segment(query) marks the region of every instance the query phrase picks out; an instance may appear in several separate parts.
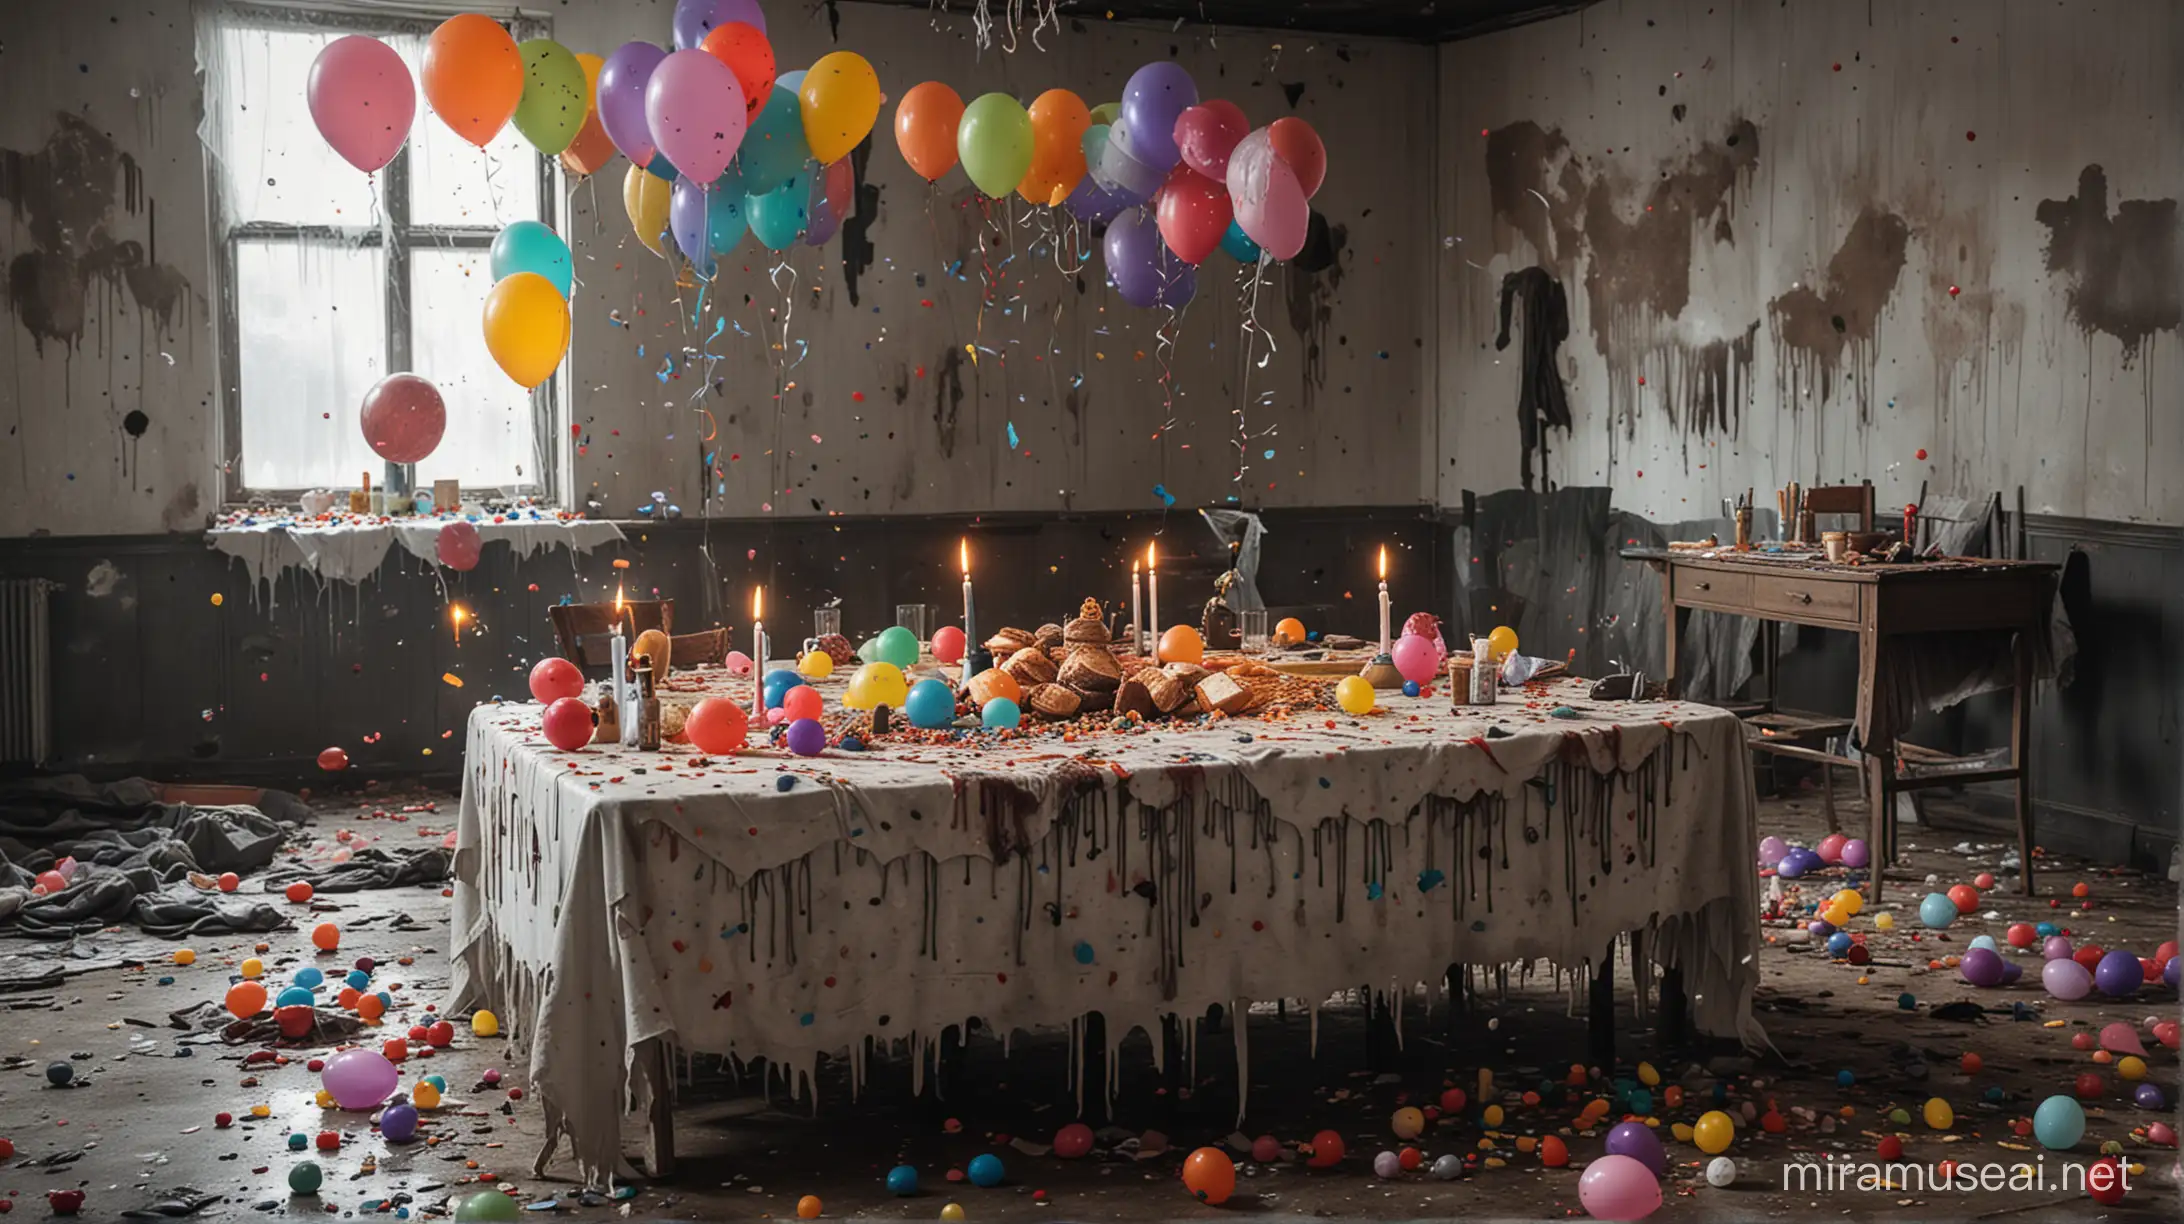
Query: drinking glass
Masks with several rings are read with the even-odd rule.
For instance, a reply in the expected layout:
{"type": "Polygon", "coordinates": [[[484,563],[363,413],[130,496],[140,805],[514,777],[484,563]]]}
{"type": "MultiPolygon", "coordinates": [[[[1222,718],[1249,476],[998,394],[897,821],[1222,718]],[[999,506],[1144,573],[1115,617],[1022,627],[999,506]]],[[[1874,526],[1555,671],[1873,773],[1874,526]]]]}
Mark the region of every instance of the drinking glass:
{"type": "Polygon", "coordinates": [[[1263,654],[1269,645],[1268,612],[1264,609],[1248,609],[1237,612],[1242,650],[1246,655],[1263,654]]]}
{"type": "Polygon", "coordinates": [[[895,623],[899,626],[908,629],[919,642],[921,658],[925,653],[927,638],[927,620],[928,606],[922,602],[910,604],[897,604],[895,611],[895,623]]]}
{"type": "Polygon", "coordinates": [[[841,634],[842,614],[839,605],[814,609],[814,637],[822,637],[841,634]]]}

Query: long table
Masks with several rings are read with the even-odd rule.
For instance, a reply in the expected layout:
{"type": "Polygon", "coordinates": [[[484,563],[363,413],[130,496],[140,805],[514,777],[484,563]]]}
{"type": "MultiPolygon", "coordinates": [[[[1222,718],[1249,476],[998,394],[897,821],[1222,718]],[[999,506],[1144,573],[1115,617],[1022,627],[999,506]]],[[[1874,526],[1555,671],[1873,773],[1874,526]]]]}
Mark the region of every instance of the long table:
{"type": "MultiPolygon", "coordinates": [[[[874,744],[805,760],[769,746],[706,761],[692,749],[556,751],[541,738],[536,704],[483,704],[469,720],[454,896],[457,1006],[492,1006],[529,1052],[530,1076],[550,1127],[541,1168],[564,1135],[587,1178],[622,1172],[622,1121],[646,1111],[667,1154],[665,1049],[768,1058],[776,1067],[811,1068],[822,1054],[864,1059],[868,1042],[921,1055],[946,1027],[975,1016],[995,1031],[1064,1027],[1101,1012],[1108,1041],[1222,1004],[1236,1016],[1244,1057],[1250,1000],[1319,999],[1366,982],[1399,996],[1457,966],[1548,960],[1581,974],[1625,933],[1643,932],[1646,958],[1683,982],[1696,1030],[1753,1045],[1764,1039],[1751,1011],[1758,940],[1752,778],[1737,719],[1711,707],[1674,702],[1588,702],[1584,685],[1561,680],[1483,708],[1389,695],[1366,717],[1313,710],[1283,719],[1196,719],[1119,732],[874,744]]],[[[751,682],[720,680],[722,693],[748,700],[751,682]]]]}

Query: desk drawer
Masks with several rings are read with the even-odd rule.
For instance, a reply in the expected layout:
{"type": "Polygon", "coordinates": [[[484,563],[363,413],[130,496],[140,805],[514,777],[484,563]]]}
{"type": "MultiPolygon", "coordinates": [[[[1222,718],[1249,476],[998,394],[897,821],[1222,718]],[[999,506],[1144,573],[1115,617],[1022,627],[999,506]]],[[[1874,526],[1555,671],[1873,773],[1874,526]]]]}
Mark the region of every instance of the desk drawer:
{"type": "Polygon", "coordinates": [[[1676,572],[1674,598],[1677,605],[1700,606],[1748,614],[1753,577],[1748,574],[1733,574],[1710,570],[1683,569],[1676,572]]]}
{"type": "Polygon", "coordinates": [[[1827,620],[1854,623],[1859,620],[1861,584],[1777,575],[1765,575],[1752,578],[1751,605],[1763,614],[1773,613],[1797,620],[1827,620]]]}

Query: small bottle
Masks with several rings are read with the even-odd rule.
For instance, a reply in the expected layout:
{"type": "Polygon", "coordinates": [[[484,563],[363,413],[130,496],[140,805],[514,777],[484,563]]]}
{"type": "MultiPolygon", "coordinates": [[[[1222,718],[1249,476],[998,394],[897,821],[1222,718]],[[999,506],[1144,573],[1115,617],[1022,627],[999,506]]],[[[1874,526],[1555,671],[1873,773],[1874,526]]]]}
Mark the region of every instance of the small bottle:
{"type": "Polygon", "coordinates": [[[350,491],[348,498],[349,513],[359,515],[371,514],[371,479],[369,471],[362,473],[360,489],[350,491]]]}
{"type": "Polygon", "coordinates": [[[638,697],[636,715],[637,747],[644,751],[659,751],[662,742],[661,723],[661,704],[656,692],[653,670],[648,660],[635,668],[638,697]]]}
{"type": "Polygon", "coordinates": [[[1470,705],[1495,705],[1498,690],[1498,669],[1493,660],[1493,652],[1490,640],[1482,637],[1473,639],[1472,645],[1473,663],[1470,675],[1470,705]]]}
{"type": "Polygon", "coordinates": [[[620,711],[615,695],[615,686],[610,683],[601,687],[596,709],[594,743],[608,745],[620,744],[621,739],[620,711]]]}

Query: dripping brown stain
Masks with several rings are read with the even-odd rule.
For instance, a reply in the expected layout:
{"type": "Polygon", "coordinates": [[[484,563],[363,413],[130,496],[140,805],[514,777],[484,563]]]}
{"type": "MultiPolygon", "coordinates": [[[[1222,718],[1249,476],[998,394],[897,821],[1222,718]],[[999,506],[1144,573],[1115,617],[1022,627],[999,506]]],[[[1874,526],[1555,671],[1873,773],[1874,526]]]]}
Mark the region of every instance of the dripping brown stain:
{"type": "Polygon", "coordinates": [[[1328,336],[1335,296],[1340,290],[1345,274],[1348,230],[1344,225],[1330,224],[1317,212],[1312,214],[1306,243],[1289,267],[1284,282],[1288,319],[1302,346],[1303,376],[1301,382],[1302,408],[1309,413],[1316,404],[1316,393],[1326,385],[1328,336]]]}
{"type": "Polygon", "coordinates": [[[2179,211],[2176,199],[2122,199],[2110,213],[2108,180],[2104,167],[2092,163],[2081,170],[2076,194],[2063,199],[2044,199],[2035,208],[2035,219],[2049,231],[2044,266],[2064,282],[2069,318],[2087,333],[2102,332],[2120,341],[2125,365],[2135,362],[2147,340],[2160,331],[2177,331],[2184,322],[2184,253],[2180,253],[2179,211]]]}
{"type": "Polygon", "coordinates": [[[1861,422],[1870,421],[1877,363],[1880,316],[1893,295],[1906,262],[1910,229],[1902,216],[1869,206],[1857,216],[1818,283],[1801,284],[1769,302],[1769,317],[1783,399],[1794,406],[1800,401],[1799,392],[1815,384],[1822,403],[1831,399],[1839,379],[1853,382],[1861,422]]]}

